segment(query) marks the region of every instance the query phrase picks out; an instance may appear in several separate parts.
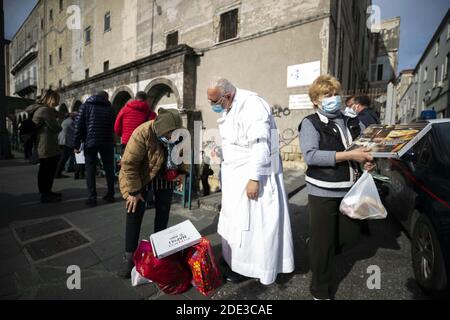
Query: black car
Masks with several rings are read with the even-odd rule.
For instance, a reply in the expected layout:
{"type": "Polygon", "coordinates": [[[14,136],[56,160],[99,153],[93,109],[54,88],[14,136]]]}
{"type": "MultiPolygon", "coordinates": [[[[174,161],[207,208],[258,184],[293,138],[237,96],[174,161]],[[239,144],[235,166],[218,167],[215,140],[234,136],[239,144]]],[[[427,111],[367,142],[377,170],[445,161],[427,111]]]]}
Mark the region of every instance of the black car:
{"type": "Polygon", "coordinates": [[[385,182],[378,182],[381,197],[389,214],[393,215],[405,228],[411,240],[412,256],[412,261],[415,277],[419,285],[428,295],[434,295],[448,294],[450,274],[450,119],[428,121],[432,124],[432,129],[410,150],[399,160],[387,159],[377,159],[378,174],[390,179],[385,182]]]}

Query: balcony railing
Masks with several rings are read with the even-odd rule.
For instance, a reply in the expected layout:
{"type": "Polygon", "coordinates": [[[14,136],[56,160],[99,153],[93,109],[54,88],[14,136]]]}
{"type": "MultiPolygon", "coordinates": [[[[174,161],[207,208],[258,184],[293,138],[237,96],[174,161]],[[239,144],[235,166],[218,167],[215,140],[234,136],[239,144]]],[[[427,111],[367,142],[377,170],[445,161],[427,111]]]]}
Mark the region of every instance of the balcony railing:
{"type": "Polygon", "coordinates": [[[37,58],[38,52],[38,48],[36,43],[34,43],[26,52],[14,61],[10,72],[14,75],[27,65],[30,62],[37,58]]]}
{"type": "Polygon", "coordinates": [[[37,86],[37,78],[33,77],[31,77],[19,82],[15,82],[15,90],[17,94],[26,93],[28,93],[24,91],[33,91],[37,86]]]}

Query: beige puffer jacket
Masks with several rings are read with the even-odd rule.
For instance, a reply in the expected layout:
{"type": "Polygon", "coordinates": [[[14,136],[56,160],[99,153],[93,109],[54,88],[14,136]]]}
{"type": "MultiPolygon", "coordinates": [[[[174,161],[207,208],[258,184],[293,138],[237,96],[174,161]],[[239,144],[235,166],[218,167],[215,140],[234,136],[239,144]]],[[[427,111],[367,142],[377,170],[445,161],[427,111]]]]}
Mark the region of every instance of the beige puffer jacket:
{"type": "Polygon", "coordinates": [[[155,121],[149,121],[138,127],[133,133],[128,143],[121,161],[121,168],[119,176],[119,180],[120,190],[124,199],[127,199],[130,193],[136,193],[143,189],[157,174],[165,162],[164,150],[158,140],[153,127],[155,121]]]}

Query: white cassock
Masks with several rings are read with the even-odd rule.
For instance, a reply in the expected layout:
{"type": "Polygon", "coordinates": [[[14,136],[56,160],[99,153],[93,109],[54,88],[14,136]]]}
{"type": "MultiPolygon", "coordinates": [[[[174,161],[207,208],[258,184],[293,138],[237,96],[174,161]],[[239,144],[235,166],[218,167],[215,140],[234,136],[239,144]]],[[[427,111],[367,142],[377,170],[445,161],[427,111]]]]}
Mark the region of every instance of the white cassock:
{"type": "Polygon", "coordinates": [[[245,276],[260,279],[261,283],[266,285],[274,283],[278,273],[290,273],[294,271],[293,244],[287,197],[284,186],[282,165],[279,153],[278,133],[271,112],[270,106],[255,93],[243,90],[237,89],[231,110],[218,120],[219,128],[222,139],[223,159],[221,170],[222,186],[222,206],[218,226],[218,232],[222,238],[222,245],[223,257],[233,271],[245,276]],[[260,185],[259,196],[257,200],[248,200],[246,188],[250,179],[258,180],[260,185]]]}

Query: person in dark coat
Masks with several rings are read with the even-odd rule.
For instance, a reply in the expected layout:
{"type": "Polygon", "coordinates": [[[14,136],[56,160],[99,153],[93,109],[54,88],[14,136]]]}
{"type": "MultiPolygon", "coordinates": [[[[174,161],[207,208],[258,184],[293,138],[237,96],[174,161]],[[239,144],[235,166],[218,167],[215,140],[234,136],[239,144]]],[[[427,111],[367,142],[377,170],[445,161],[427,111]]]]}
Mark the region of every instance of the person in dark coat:
{"type": "Polygon", "coordinates": [[[202,154],[203,160],[200,169],[200,173],[201,181],[203,189],[203,196],[207,196],[211,194],[210,193],[209,176],[210,176],[214,174],[214,172],[211,168],[210,163],[210,158],[206,156],[204,152],[202,150],[202,154]]]}
{"type": "Polygon", "coordinates": [[[86,167],[86,176],[88,191],[88,196],[87,205],[93,206],[97,206],[96,176],[97,154],[99,153],[102,161],[106,177],[108,188],[108,192],[103,198],[104,201],[111,203],[115,201],[114,194],[115,194],[114,185],[115,181],[114,162],[114,127],[115,115],[109,99],[108,93],[104,91],[100,91],[86,100],[86,101],[80,108],[79,113],[74,122],[73,144],[76,153],[80,153],[82,143],[84,152],[86,167]]]}
{"type": "Polygon", "coordinates": [[[370,98],[365,95],[361,95],[353,98],[353,103],[351,107],[357,114],[360,121],[365,127],[375,124],[381,124],[378,116],[372,108],[370,108],[371,102],[370,98]]]}
{"type": "MultiPolygon", "coordinates": [[[[359,120],[366,129],[369,125],[377,124],[381,124],[378,116],[372,108],[370,108],[371,102],[370,98],[366,95],[361,95],[359,96],[352,96],[347,99],[346,103],[347,107],[351,109],[357,116],[359,120]]],[[[366,220],[361,221],[361,233],[365,235],[371,235],[369,224],[370,223],[366,220]]]]}

